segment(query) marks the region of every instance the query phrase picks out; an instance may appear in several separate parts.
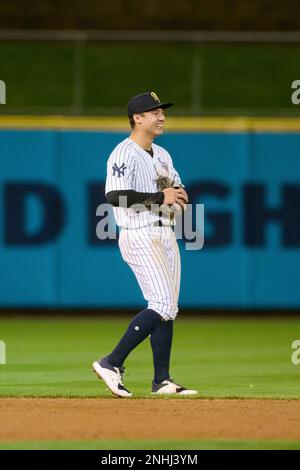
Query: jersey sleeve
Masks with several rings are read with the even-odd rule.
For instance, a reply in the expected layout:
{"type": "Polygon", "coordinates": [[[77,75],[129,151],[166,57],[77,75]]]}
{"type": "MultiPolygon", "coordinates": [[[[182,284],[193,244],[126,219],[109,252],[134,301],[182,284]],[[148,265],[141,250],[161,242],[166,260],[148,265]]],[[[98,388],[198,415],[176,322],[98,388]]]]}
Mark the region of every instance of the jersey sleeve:
{"type": "Polygon", "coordinates": [[[133,189],[133,180],[136,170],[136,162],[134,156],[127,151],[123,151],[117,148],[113,151],[108,160],[107,165],[107,173],[105,191],[106,194],[111,191],[124,190],[128,190],[133,189]]]}

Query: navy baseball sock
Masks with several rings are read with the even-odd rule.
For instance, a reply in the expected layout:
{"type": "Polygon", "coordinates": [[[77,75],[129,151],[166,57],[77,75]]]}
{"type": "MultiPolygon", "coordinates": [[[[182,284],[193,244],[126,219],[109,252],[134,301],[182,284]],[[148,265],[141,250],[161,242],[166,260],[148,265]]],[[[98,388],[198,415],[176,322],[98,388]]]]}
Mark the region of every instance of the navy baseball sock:
{"type": "Polygon", "coordinates": [[[127,330],[116,347],[108,357],[108,360],[111,365],[115,367],[121,367],[125,360],[132,350],[140,344],[151,332],[154,328],[162,322],[161,317],[158,313],[150,309],[146,309],[135,316],[129,326],[127,330]]]}
{"type": "Polygon", "coordinates": [[[170,358],[172,345],[173,333],[173,320],[162,322],[151,332],[150,340],[153,354],[154,370],[154,379],[156,383],[159,383],[166,379],[170,378],[169,372],[170,358]]]}

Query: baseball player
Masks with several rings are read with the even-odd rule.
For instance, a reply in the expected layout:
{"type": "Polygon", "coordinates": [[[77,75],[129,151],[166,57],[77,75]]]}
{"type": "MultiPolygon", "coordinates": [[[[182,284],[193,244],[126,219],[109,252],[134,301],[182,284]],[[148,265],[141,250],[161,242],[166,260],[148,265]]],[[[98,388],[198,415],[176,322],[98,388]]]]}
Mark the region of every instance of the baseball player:
{"type": "Polygon", "coordinates": [[[169,371],[173,332],[173,323],[178,311],[177,305],[180,285],[180,255],[174,232],[174,207],[183,209],[188,202],[188,197],[177,172],[174,168],[171,157],[165,149],[153,143],[154,139],[163,133],[165,118],[164,110],[172,106],[172,103],[161,103],[155,92],[147,92],[133,97],[128,104],[128,116],[132,130],[131,135],[116,146],[107,161],[106,198],[112,204],[116,221],[120,228],[119,245],[122,257],[134,273],[147,303],[147,308],[134,317],[124,335],[111,353],[100,360],[93,363],[93,371],[102,379],[113,394],[120,397],[131,397],[132,393],[125,388],[123,381],[124,363],[130,352],[149,336],[153,354],[154,374],[152,394],[169,394],[188,395],[197,394],[195,390],[186,389],[172,380],[169,371]]]}

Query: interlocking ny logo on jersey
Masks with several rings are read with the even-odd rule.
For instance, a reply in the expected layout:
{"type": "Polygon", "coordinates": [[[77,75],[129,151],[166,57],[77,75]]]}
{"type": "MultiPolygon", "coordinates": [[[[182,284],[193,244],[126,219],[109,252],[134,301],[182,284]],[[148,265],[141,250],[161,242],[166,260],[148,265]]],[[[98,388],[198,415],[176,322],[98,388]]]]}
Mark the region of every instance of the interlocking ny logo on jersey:
{"type": "Polygon", "coordinates": [[[151,95],[153,99],[159,103],[160,101],[156,93],[155,92],[151,92],[151,95]]]}
{"type": "Polygon", "coordinates": [[[115,163],[112,168],[113,170],[113,176],[115,176],[117,172],[118,179],[119,178],[125,174],[125,170],[127,169],[124,162],[121,166],[122,167],[118,167],[116,163],[115,163]]]}

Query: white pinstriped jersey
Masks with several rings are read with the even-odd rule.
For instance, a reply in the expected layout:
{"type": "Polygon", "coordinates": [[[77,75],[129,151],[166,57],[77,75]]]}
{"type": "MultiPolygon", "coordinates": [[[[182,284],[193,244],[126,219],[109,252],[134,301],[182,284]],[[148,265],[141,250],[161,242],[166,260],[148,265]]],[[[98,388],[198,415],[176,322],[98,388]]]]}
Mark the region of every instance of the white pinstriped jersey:
{"type": "MultiPolygon", "coordinates": [[[[158,176],[167,176],[179,184],[181,184],[180,178],[177,172],[174,168],[170,154],[163,148],[153,143],[152,145],[153,153],[153,157],[136,143],[129,137],[124,140],[115,147],[108,160],[107,165],[107,175],[105,193],[118,190],[134,190],[139,192],[154,193],[158,191],[156,180],[158,176]]],[[[145,227],[154,223],[160,219],[168,217],[166,216],[161,216],[149,210],[139,212],[131,208],[113,207],[116,222],[120,227],[131,229],[145,227]]]]}

